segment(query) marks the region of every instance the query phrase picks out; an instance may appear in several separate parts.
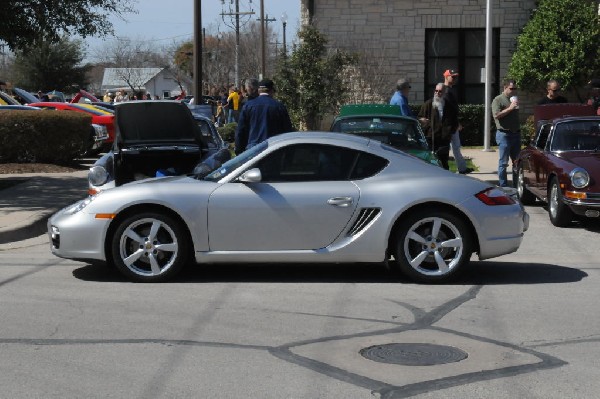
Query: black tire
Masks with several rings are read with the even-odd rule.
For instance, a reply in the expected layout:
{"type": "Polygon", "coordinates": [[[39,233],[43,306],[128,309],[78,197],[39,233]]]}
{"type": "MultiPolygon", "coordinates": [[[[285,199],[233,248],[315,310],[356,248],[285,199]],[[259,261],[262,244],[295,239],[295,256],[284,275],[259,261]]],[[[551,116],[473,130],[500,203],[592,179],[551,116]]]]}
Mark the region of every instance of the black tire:
{"type": "Polygon", "coordinates": [[[189,250],[189,242],[188,237],[180,223],[169,216],[153,212],[146,212],[128,217],[119,224],[112,238],[111,247],[112,260],[116,268],[129,279],[138,282],[161,282],[169,280],[183,268],[187,261],[189,250]]]}
{"type": "Polygon", "coordinates": [[[551,223],[558,227],[566,227],[570,224],[574,217],[574,215],[570,208],[562,201],[562,194],[557,177],[553,177],[548,190],[548,210],[551,223]]]}
{"type": "Polygon", "coordinates": [[[473,249],[471,231],[468,226],[460,217],[445,211],[432,211],[422,210],[412,214],[402,221],[397,231],[394,255],[397,267],[408,277],[413,281],[427,283],[447,281],[457,276],[468,263],[473,249]]]}
{"type": "Polygon", "coordinates": [[[522,168],[518,168],[517,177],[517,194],[519,199],[523,205],[532,205],[535,203],[536,199],[535,195],[530,192],[525,186],[524,179],[524,173],[522,168]]]}

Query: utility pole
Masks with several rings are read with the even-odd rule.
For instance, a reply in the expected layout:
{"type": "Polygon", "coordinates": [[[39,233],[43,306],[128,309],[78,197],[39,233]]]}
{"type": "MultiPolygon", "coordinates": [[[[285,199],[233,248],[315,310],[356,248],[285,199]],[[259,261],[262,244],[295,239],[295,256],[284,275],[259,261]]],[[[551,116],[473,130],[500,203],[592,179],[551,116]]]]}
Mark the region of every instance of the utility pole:
{"type": "Polygon", "coordinates": [[[263,79],[266,75],[266,31],[268,31],[268,23],[276,21],[276,18],[269,18],[268,14],[263,18],[263,12],[264,10],[262,0],[261,1],[261,17],[256,20],[261,22],[261,51],[262,49],[261,55],[262,75],[263,79]]]}
{"type": "Polygon", "coordinates": [[[203,85],[202,80],[202,55],[203,51],[202,40],[201,5],[201,0],[194,0],[194,35],[193,68],[194,73],[193,80],[193,94],[196,104],[202,104],[202,89],[203,85]]]}
{"type": "Polygon", "coordinates": [[[261,78],[264,79],[266,74],[266,42],[265,27],[264,4],[264,0],[261,0],[260,5],[260,9],[261,31],[261,78]]]}
{"type": "MultiPolygon", "coordinates": [[[[230,11],[228,12],[222,11],[221,15],[225,23],[225,16],[233,17],[234,23],[233,27],[236,35],[235,56],[235,64],[234,68],[235,78],[235,86],[239,88],[239,56],[240,34],[240,16],[247,16],[255,14],[253,11],[244,12],[240,12],[240,7],[239,0],[235,0],[235,11],[230,11]]],[[[221,0],[223,7],[225,3],[225,0],[221,0]]]]}

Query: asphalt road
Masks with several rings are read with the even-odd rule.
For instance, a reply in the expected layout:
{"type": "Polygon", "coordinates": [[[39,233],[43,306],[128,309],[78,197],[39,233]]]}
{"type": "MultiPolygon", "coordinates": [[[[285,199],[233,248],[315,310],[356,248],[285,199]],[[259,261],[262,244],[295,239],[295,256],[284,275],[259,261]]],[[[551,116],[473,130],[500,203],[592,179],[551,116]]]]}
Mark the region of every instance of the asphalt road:
{"type": "Polygon", "coordinates": [[[543,207],[528,207],[532,223],[519,252],[484,262],[474,261],[469,271],[456,284],[433,286],[411,284],[378,265],[299,265],[211,266],[185,271],[176,282],[156,285],[131,284],[104,268],[52,257],[45,235],[0,251],[0,398],[393,398],[593,398],[600,389],[597,360],[600,356],[600,295],[599,224],[560,229],[552,226],[543,207]],[[403,365],[378,362],[362,357],[361,350],[390,361],[430,360],[434,365],[403,365]],[[422,348],[419,344],[440,345],[422,348]]]}

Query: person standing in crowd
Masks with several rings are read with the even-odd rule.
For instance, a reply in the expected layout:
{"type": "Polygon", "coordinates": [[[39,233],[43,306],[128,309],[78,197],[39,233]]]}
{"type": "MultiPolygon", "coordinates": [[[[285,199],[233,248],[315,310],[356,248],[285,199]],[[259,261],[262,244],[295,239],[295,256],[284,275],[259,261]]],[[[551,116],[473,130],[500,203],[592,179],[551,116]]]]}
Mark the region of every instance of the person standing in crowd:
{"type": "Polygon", "coordinates": [[[538,101],[537,105],[555,104],[562,103],[566,103],[569,101],[564,97],[559,95],[561,88],[557,80],[552,79],[547,82],[547,94],[543,98],[538,101]]]}
{"type": "Polygon", "coordinates": [[[229,90],[229,94],[227,100],[227,106],[228,112],[227,119],[227,123],[232,123],[238,121],[239,105],[239,96],[237,87],[231,86],[229,90]]]}
{"type": "Polygon", "coordinates": [[[249,101],[254,99],[258,97],[258,93],[259,81],[254,78],[250,78],[245,81],[246,97],[246,101],[249,101]]]}
{"type": "Polygon", "coordinates": [[[449,137],[447,134],[448,130],[444,129],[442,125],[444,104],[443,93],[444,95],[444,83],[438,83],[435,88],[433,97],[425,102],[422,106],[418,115],[419,119],[426,130],[426,135],[432,150],[440,161],[444,169],[449,170],[448,160],[449,158],[449,137]]]}
{"type": "Polygon", "coordinates": [[[596,78],[592,78],[588,83],[587,87],[589,91],[589,95],[588,99],[586,103],[592,106],[598,115],[600,115],[600,79],[596,78]]]}
{"type": "Polygon", "coordinates": [[[521,147],[521,141],[518,100],[514,98],[516,93],[517,87],[515,80],[508,79],[504,81],[502,93],[493,99],[491,107],[497,130],[496,135],[496,141],[499,147],[499,161],[498,170],[499,186],[504,187],[508,187],[507,172],[508,160],[510,156],[512,164],[513,176],[513,186],[515,182],[515,162],[519,154],[521,147]]]}
{"type": "Polygon", "coordinates": [[[103,98],[103,102],[109,103],[110,101],[111,103],[111,98],[110,93],[107,89],[103,98]]]}
{"type": "Polygon", "coordinates": [[[273,81],[269,79],[264,79],[258,83],[258,96],[254,99],[246,103],[241,112],[235,135],[235,151],[236,155],[266,140],[270,137],[283,133],[294,131],[287,109],[284,104],[272,98],[275,88],[273,81]]]}
{"type": "Polygon", "coordinates": [[[411,87],[409,80],[402,78],[397,81],[396,90],[392,97],[390,101],[390,105],[399,105],[403,116],[407,116],[415,118],[415,116],[408,104],[408,95],[410,91],[411,87]]]}
{"type": "Polygon", "coordinates": [[[459,106],[458,99],[454,90],[454,86],[458,80],[459,74],[456,70],[448,69],[443,73],[444,81],[444,119],[442,122],[444,127],[447,131],[450,141],[450,145],[457,168],[460,174],[467,174],[475,171],[471,168],[468,168],[460,150],[461,146],[460,133],[462,126],[459,121],[459,106]]]}

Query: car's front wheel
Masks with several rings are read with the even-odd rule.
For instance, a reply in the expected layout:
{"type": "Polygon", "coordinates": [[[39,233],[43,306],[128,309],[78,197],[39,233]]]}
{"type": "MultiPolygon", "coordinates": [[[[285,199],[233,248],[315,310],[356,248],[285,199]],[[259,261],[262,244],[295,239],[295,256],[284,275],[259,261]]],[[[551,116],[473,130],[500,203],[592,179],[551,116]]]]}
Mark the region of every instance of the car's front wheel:
{"type": "Polygon", "coordinates": [[[419,282],[443,282],[457,275],[469,261],[472,251],[472,239],[469,227],[462,219],[451,213],[443,211],[421,211],[408,216],[399,227],[396,239],[395,257],[398,267],[402,272],[413,280],[419,282]]]}
{"type": "Polygon", "coordinates": [[[564,227],[568,226],[574,217],[573,213],[566,204],[565,205],[562,199],[562,194],[558,180],[555,176],[551,182],[548,195],[548,207],[550,220],[552,224],[558,227],[564,227]]]}
{"type": "Polygon", "coordinates": [[[189,248],[188,238],[181,224],[169,216],[152,212],[148,212],[131,216],[123,220],[118,226],[112,239],[112,258],[115,265],[120,272],[133,281],[144,282],[160,282],[168,280],[178,273],[185,264],[187,260],[189,248]]]}
{"type": "Polygon", "coordinates": [[[523,205],[532,205],[536,202],[536,197],[525,187],[524,174],[523,168],[519,167],[517,174],[517,194],[519,199],[523,205]]]}

